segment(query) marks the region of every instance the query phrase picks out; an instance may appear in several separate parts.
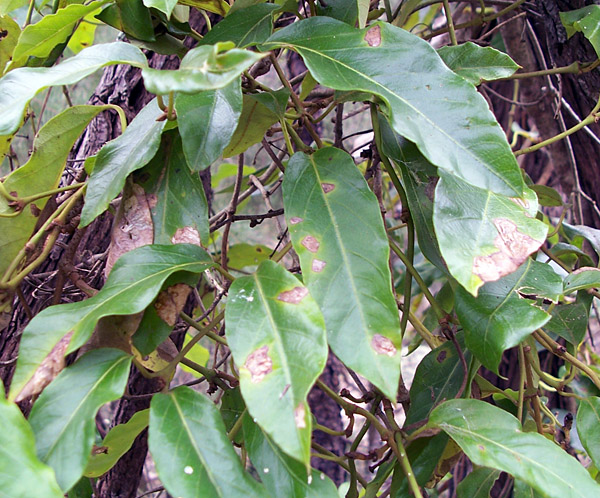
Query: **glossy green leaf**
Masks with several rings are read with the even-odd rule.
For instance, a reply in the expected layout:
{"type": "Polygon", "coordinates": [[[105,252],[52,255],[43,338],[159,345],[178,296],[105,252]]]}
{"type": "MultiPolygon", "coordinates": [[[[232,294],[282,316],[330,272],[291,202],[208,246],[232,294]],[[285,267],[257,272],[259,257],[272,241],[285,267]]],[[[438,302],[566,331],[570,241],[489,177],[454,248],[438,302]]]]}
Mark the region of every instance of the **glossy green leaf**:
{"type": "Polygon", "coordinates": [[[152,399],[150,411],[149,446],[160,480],[171,495],[189,498],[219,497],[228,498],[238,496],[265,497],[264,488],[245,472],[239,458],[227,437],[222,419],[212,400],[188,387],[179,387],[167,394],[158,393],[152,399]]]}
{"type": "Polygon", "coordinates": [[[482,467],[474,469],[467,477],[461,481],[457,488],[457,498],[489,498],[492,487],[500,474],[499,470],[482,467]]]}
{"type": "Polygon", "coordinates": [[[307,396],[312,386],[325,367],[328,353],[324,320],[319,308],[307,289],[292,275],[273,261],[264,261],[252,276],[238,278],[231,285],[225,314],[228,344],[239,370],[241,391],[250,414],[283,451],[307,465],[310,461],[310,452],[312,419],[307,401],[307,396]]]}
{"type": "Polygon", "coordinates": [[[293,245],[300,258],[304,282],[319,305],[325,319],[329,344],[334,352],[346,365],[365,377],[389,397],[395,399],[399,380],[401,340],[397,307],[391,287],[391,278],[388,264],[389,247],[377,199],[348,154],[336,148],[323,148],[311,156],[297,152],[288,163],[283,184],[285,214],[293,245]]]}
{"type": "MultiPolygon", "coordinates": [[[[410,390],[411,405],[406,417],[405,425],[411,425],[426,420],[432,410],[445,400],[454,398],[458,393],[465,377],[464,368],[453,343],[448,341],[428,353],[418,365],[415,374],[410,390]]],[[[470,352],[464,349],[464,337],[462,333],[457,337],[468,366],[471,356],[470,352]]]]}
{"type": "Polygon", "coordinates": [[[536,491],[527,484],[519,479],[515,479],[514,484],[512,498],[544,498],[546,495],[536,491]]]}
{"type": "Polygon", "coordinates": [[[588,316],[587,307],[582,303],[573,303],[569,304],[559,304],[552,309],[552,319],[543,327],[548,331],[554,333],[565,339],[573,345],[579,345],[584,338],[587,330],[588,320],[588,316]]]}
{"type": "Polygon", "coordinates": [[[51,55],[55,47],[66,42],[73,33],[83,17],[97,10],[110,0],[97,0],[86,5],[72,4],[60,9],[55,13],[44,16],[40,21],[34,24],[29,24],[22,32],[13,53],[13,60],[10,67],[14,68],[26,65],[28,57],[35,57],[43,60],[51,55]]]}
{"type": "Polygon", "coordinates": [[[545,185],[531,185],[529,188],[535,192],[538,198],[539,205],[550,207],[558,207],[563,206],[562,198],[558,192],[553,188],[549,187],[545,185]]]}
{"type": "Polygon", "coordinates": [[[537,211],[537,200],[534,192],[528,189],[524,189],[525,199],[515,199],[502,196],[473,186],[440,170],[440,179],[435,190],[434,213],[434,225],[442,255],[450,272],[466,290],[475,295],[482,284],[492,282],[515,271],[545,240],[548,228],[546,224],[534,218],[537,211]]]}
{"type": "Polygon", "coordinates": [[[265,47],[289,46],[301,55],[314,78],[322,84],[338,90],[355,90],[373,93],[383,99],[392,125],[396,132],[415,143],[430,162],[473,185],[511,196],[522,196],[524,184],[520,171],[502,130],[494,118],[485,100],[472,85],[446,67],[430,44],[406,31],[384,23],[376,23],[363,31],[329,18],[313,17],[293,24],[277,32],[265,43],[265,47]]]}
{"type": "Polygon", "coordinates": [[[214,28],[205,35],[201,42],[203,44],[214,44],[218,42],[225,42],[229,41],[234,43],[236,47],[241,48],[259,44],[267,40],[272,33],[273,25],[272,19],[274,11],[279,10],[279,5],[267,3],[263,3],[232,12],[223,20],[214,26],[214,28]]]}
{"type": "Polygon", "coordinates": [[[115,465],[118,460],[130,449],[136,437],[148,426],[149,420],[149,409],[136,412],[126,423],[117,425],[110,429],[97,449],[92,454],[83,475],[86,477],[98,477],[102,475],[115,465]]]}
{"type": "Polygon", "coordinates": [[[29,496],[49,498],[62,498],[63,494],[58,485],[53,470],[39,460],[35,452],[35,438],[30,426],[17,406],[5,399],[3,384],[0,381],[0,417],[4,429],[0,431],[0,495],[8,497],[20,497],[29,496]]]}
{"type": "Polygon", "coordinates": [[[264,93],[253,95],[243,95],[243,101],[242,112],[236,129],[229,143],[223,152],[223,157],[231,157],[243,152],[253,145],[261,141],[265,133],[273,124],[277,122],[285,111],[286,103],[290,95],[286,88],[282,90],[270,93],[264,93]]]}
{"type": "Polygon", "coordinates": [[[586,451],[596,466],[600,465],[600,433],[598,430],[600,426],[600,398],[595,396],[590,396],[580,401],[577,412],[576,423],[577,433],[586,451]]]}
{"type": "Polygon", "coordinates": [[[0,135],[8,135],[14,133],[21,125],[23,114],[30,100],[38,93],[48,87],[74,84],[104,66],[118,64],[129,64],[136,67],[144,67],[148,64],[145,57],[139,49],[127,43],[121,42],[96,45],[83,50],[76,56],[65,60],[56,66],[48,68],[19,68],[10,72],[0,79],[0,135]]]}
{"type": "Polygon", "coordinates": [[[224,0],[179,0],[179,4],[188,6],[193,7],[215,13],[221,16],[226,16],[230,8],[228,3],[224,0]]]}
{"type": "Polygon", "coordinates": [[[119,398],[126,387],[132,357],[122,351],[114,349],[99,349],[90,352],[82,357],[73,365],[62,371],[57,377],[42,393],[34,405],[29,420],[35,436],[38,457],[54,469],[60,486],[64,491],[68,491],[79,479],[86,468],[96,433],[95,418],[98,409],[104,404],[119,398]]]}
{"type": "MultiPolygon", "coordinates": [[[[68,155],[74,143],[92,119],[101,112],[110,109],[112,106],[74,106],[64,111],[47,122],[40,130],[33,144],[33,151],[27,163],[14,171],[4,179],[3,186],[9,192],[15,192],[20,198],[44,193],[57,187],[64,169],[68,155]]],[[[43,197],[26,206],[17,217],[0,217],[0,251],[3,255],[0,259],[0,275],[4,275],[9,265],[30,238],[38,220],[39,214],[47,202],[48,197],[43,197]]],[[[0,196],[0,213],[9,214],[14,212],[15,208],[9,206],[5,198],[0,196]]]]}
{"type": "Polygon", "coordinates": [[[114,4],[109,5],[99,14],[96,17],[111,26],[124,33],[130,38],[150,42],[156,41],[151,14],[148,8],[144,5],[142,0],[116,0],[114,4]]]}
{"type": "Polygon", "coordinates": [[[600,288],[600,269],[592,267],[584,267],[575,271],[567,276],[564,281],[564,293],[569,294],[576,291],[593,288],[600,288]]]}
{"type": "Polygon", "coordinates": [[[537,305],[536,296],[557,297],[560,278],[549,265],[528,260],[515,272],[497,281],[486,284],[480,291],[478,296],[474,297],[462,288],[457,289],[455,307],[457,315],[464,328],[467,347],[488,369],[496,372],[504,350],[516,345],[532,332],[546,324],[551,318],[549,314],[537,305]],[[527,295],[530,299],[523,299],[522,295],[527,295]],[[515,320],[516,315],[519,319],[515,320]]]}
{"type": "Polygon", "coordinates": [[[0,75],[4,73],[5,67],[12,57],[13,51],[18,41],[21,31],[19,26],[9,15],[0,15],[0,29],[5,34],[0,43],[0,75]]]}
{"type": "Polygon", "coordinates": [[[179,70],[159,70],[145,67],[142,72],[146,89],[155,94],[163,95],[173,91],[191,94],[207,90],[213,90],[225,87],[234,81],[245,70],[264,56],[247,50],[234,48],[224,51],[231,46],[227,43],[219,43],[215,45],[202,45],[190,50],[182,60],[179,70]]]}
{"type": "Polygon", "coordinates": [[[474,85],[479,85],[483,80],[490,81],[512,76],[520,67],[506,54],[492,47],[483,47],[471,42],[468,42],[453,46],[444,46],[437,50],[439,55],[447,66],[453,71],[474,85]]]}
{"type": "Polygon", "coordinates": [[[143,0],[144,5],[149,8],[154,8],[164,13],[168,17],[170,17],[173,10],[177,4],[177,0],[143,0]]]}
{"type": "Polygon", "coordinates": [[[48,307],[36,315],[24,330],[20,347],[21,352],[11,386],[10,399],[15,399],[41,363],[59,341],[72,330],[73,334],[67,350],[67,354],[82,346],[90,337],[98,320],[104,316],[117,315],[128,315],[140,312],[153,301],[167,278],[177,272],[201,273],[212,265],[212,259],[204,250],[195,245],[179,244],[166,246],[153,245],[140,247],[123,255],[114,266],[104,286],[98,294],[83,301],[48,307]]]}
{"type": "Polygon", "coordinates": [[[158,244],[166,244],[179,241],[207,245],[209,238],[208,207],[202,182],[198,174],[190,171],[186,162],[182,145],[182,138],[174,130],[163,135],[161,148],[146,168],[142,171],[140,177],[149,172],[150,177],[143,185],[152,202],[150,207],[154,226],[154,242],[158,244]]]}
{"type": "Polygon", "coordinates": [[[324,474],[313,469],[310,480],[305,466],[286,455],[280,449],[264,431],[246,415],[243,421],[243,430],[245,446],[251,461],[266,489],[274,497],[299,498],[338,498],[338,493],[334,483],[324,474]]]}
{"type": "Polygon", "coordinates": [[[600,494],[600,485],[593,481],[583,466],[574,458],[540,434],[522,432],[520,423],[515,417],[500,409],[482,401],[470,399],[450,400],[435,409],[429,418],[429,426],[441,428],[456,441],[474,464],[502,470],[525,482],[544,496],[551,498],[577,497],[586,498],[600,494]]]}
{"type": "Polygon", "coordinates": [[[142,109],[127,128],[123,134],[106,144],[98,153],[94,167],[89,179],[85,197],[85,202],[81,215],[80,227],[88,225],[108,208],[109,204],[123,189],[127,176],[132,172],[144,166],[155,156],[160,144],[161,134],[166,122],[156,120],[162,113],[154,99],[142,109]]]}
{"type": "Polygon", "coordinates": [[[561,22],[566,27],[568,37],[572,36],[577,32],[582,32],[584,36],[588,39],[599,57],[600,57],[600,32],[597,27],[600,23],[600,6],[596,5],[590,5],[586,7],[571,11],[559,13],[561,22]]]}
{"type": "Polygon", "coordinates": [[[202,92],[190,95],[178,94],[175,104],[179,129],[183,140],[183,148],[189,167],[194,171],[202,170],[210,166],[222,153],[234,134],[242,109],[241,79],[237,79],[222,89],[202,92]]]}

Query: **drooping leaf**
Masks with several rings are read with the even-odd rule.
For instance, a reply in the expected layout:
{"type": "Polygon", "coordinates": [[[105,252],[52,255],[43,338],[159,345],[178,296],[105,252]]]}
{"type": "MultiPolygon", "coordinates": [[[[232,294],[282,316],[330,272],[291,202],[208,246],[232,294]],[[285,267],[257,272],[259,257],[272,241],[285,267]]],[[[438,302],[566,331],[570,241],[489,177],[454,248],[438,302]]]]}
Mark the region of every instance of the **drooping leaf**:
{"type": "Polygon", "coordinates": [[[453,71],[474,85],[478,85],[484,80],[491,81],[512,76],[520,67],[506,54],[492,47],[483,47],[471,42],[468,42],[453,46],[444,46],[437,50],[439,55],[447,66],[453,71]]]}
{"type": "MultiPolygon", "coordinates": [[[[411,425],[421,421],[426,420],[432,410],[445,400],[454,398],[458,393],[466,374],[458,353],[453,343],[448,341],[428,353],[418,365],[415,374],[410,390],[411,405],[406,417],[405,425],[411,425]]],[[[468,366],[471,355],[470,352],[464,349],[464,334],[458,334],[457,338],[468,366]]]]}
{"type": "Polygon", "coordinates": [[[83,17],[97,10],[110,0],[97,0],[86,5],[72,4],[60,9],[56,13],[46,15],[37,23],[28,25],[22,32],[13,53],[13,58],[10,68],[25,66],[29,57],[34,57],[42,60],[50,56],[56,46],[63,44],[68,40],[83,17]]]}
{"type": "Polygon", "coordinates": [[[209,237],[208,216],[208,207],[202,183],[197,173],[191,172],[187,165],[182,144],[182,138],[176,132],[170,131],[163,136],[161,148],[146,168],[142,171],[140,176],[150,175],[144,187],[151,200],[151,211],[154,228],[154,242],[158,244],[185,242],[207,245],[209,237]]]}
{"type": "Polygon", "coordinates": [[[5,34],[0,44],[0,74],[4,73],[7,63],[11,60],[13,51],[18,41],[21,31],[19,26],[9,15],[0,15],[0,29],[5,34]]]}
{"type": "Polygon", "coordinates": [[[324,474],[313,469],[310,480],[305,466],[285,454],[257,424],[253,422],[250,416],[246,415],[243,421],[244,442],[250,458],[266,489],[272,497],[306,498],[338,498],[338,493],[334,483],[324,474]]]}
{"type": "Polygon", "coordinates": [[[230,8],[228,3],[224,0],[179,0],[179,4],[197,8],[212,12],[221,16],[226,16],[230,8]]]}
{"type": "Polygon", "coordinates": [[[154,99],[142,109],[127,128],[123,134],[106,144],[98,153],[93,170],[90,176],[85,196],[85,202],[81,215],[80,227],[86,226],[107,209],[109,204],[123,189],[127,176],[132,172],[146,165],[154,156],[159,148],[161,134],[166,122],[155,120],[163,113],[154,99]]]}
{"type": "Polygon", "coordinates": [[[159,393],[153,397],[150,410],[149,448],[156,465],[159,478],[171,495],[189,498],[217,497],[228,498],[236,496],[265,497],[264,488],[245,472],[239,458],[227,437],[222,419],[214,403],[205,396],[187,387],[179,387],[167,394],[159,393]]]}
{"type": "Polygon", "coordinates": [[[457,488],[457,498],[489,498],[491,490],[495,482],[498,478],[500,474],[499,470],[481,467],[473,470],[466,478],[461,481],[457,488]]]}
{"type": "MultiPolygon", "coordinates": [[[[71,107],[49,120],[40,130],[33,144],[33,151],[27,163],[14,171],[4,179],[3,185],[6,190],[21,198],[44,193],[57,187],[64,169],[69,152],[75,141],[93,118],[101,112],[112,108],[112,106],[86,106],[71,107]]],[[[43,197],[25,206],[17,217],[0,217],[0,251],[3,255],[0,259],[0,275],[4,275],[9,265],[32,235],[40,213],[49,197],[43,197]]],[[[15,208],[9,206],[5,198],[0,196],[0,213],[9,214],[14,212],[15,208]]]]}
{"type": "Polygon", "coordinates": [[[577,497],[586,498],[600,494],[600,485],[593,481],[583,466],[575,459],[564,451],[559,446],[537,433],[526,433],[521,431],[521,425],[517,418],[499,408],[478,400],[468,399],[446,401],[432,412],[429,421],[429,426],[441,428],[456,441],[471,460],[475,464],[504,471],[525,482],[544,496],[551,498],[577,497]]]}
{"type": "Polygon", "coordinates": [[[63,491],[68,491],[80,478],[86,467],[95,437],[95,414],[101,406],[120,397],[125,389],[129,373],[131,357],[122,351],[113,349],[98,349],[88,353],[61,373],[44,391],[34,405],[29,420],[35,436],[38,457],[55,470],[58,482],[63,491]]]}
{"type": "Polygon", "coordinates": [[[597,254],[600,254],[600,230],[598,229],[583,225],[571,225],[563,221],[562,227],[566,235],[571,238],[580,237],[588,241],[593,248],[597,254]]]}
{"type": "Polygon", "coordinates": [[[590,396],[580,401],[576,419],[577,434],[589,456],[597,467],[600,465],[600,433],[597,431],[600,426],[600,398],[595,396],[590,396]]]}
{"type": "Polygon", "coordinates": [[[425,41],[399,28],[383,23],[376,23],[365,30],[360,30],[330,18],[313,17],[288,26],[274,34],[263,46],[270,49],[279,46],[289,46],[301,55],[314,78],[322,84],[338,90],[353,90],[373,93],[383,99],[392,125],[396,132],[415,143],[430,162],[470,184],[499,193],[521,197],[524,184],[519,168],[501,129],[491,113],[486,102],[473,86],[447,68],[432,47],[425,41]]]}
{"type": "Polygon", "coordinates": [[[49,68],[19,68],[11,71],[0,79],[0,135],[8,135],[14,133],[19,127],[22,121],[23,114],[30,100],[38,93],[48,87],[73,84],[105,66],[117,64],[129,64],[136,67],[143,67],[147,65],[147,60],[141,51],[130,44],[122,42],[96,45],[83,50],[77,55],[49,68]]]}
{"type": "Polygon", "coordinates": [[[588,316],[587,307],[582,303],[572,303],[570,304],[559,304],[552,309],[552,318],[544,327],[547,331],[555,333],[569,342],[574,345],[580,344],[586,334],[588,322],[588,316]]]}
{"type": "Polygon", "coordinates": [[[600,23],[600,6],[596,5],[590,5],[586,7],[571,11],[559,13],[561,22],[565,27],[569,38],[577,32],[582,32],[584,36],[588,39],[599,57],[600,57],[600,32],[597,30],[600,23]]]}
{"type": "Polygon", "coordinates": [[[564,293],[569,294],[576,291],[593,288],[600,288],[600,269],[592,267],[583,267],[576,270],[565,278],[564,283],[564,293]]]}
{"type": "Polygon", "coordinates": [[[125,254],[117,261],[101,291],[91,298],[80,302],[64,304],[47,308],[35,316],[24,330],[16,370],[11,384],[10,399],[14,399],[25,386],[43,360],[69,331],[74,331],[67,350],[67,354],[77,349],[89,339],[98,320],[104,316],[115,315],[128,315],[140,312],[156,297],[162,285],[169,276],[177,272],[201,273],[212,265],[212,259],[204,250],[195,245],[178,244],[166,246],[155,245],[145,246],[125,254]]]}
{"type": "Polygon", "coordinates": [[[256,421],[274,440],[283,451],[309,466],[312,420],[307,400],[308,393],[325,366],[327,358],[327,346],[325,324],[319,308],[307,289],[292,275],[273,261],[264,261],[252,276],[238,278],[231,285],[225,314],[228,343],[235,362],[239,369],[241,390],[249,412],[256,421]]]}
{"type": "Polygon", "coordinates": [[[126,423],[117,425],[110,429],[104,438],[102,444],[92,450],[92,454],[83,474],[86,477],[98,477],[102,475],[115,465],[118,460],[130,449],[136,437],[148,426],[149,420],[149,409],[136,412],[126,423]]]}
{"type": "Polygon", "coordinates": [[[142,0],[116,0],[115,3],[109,5],[99,14],[96,17],[109,25],[126,34],[128,37],[143,41],[152,42],[156,41],[151,14],[148,8],[144,5],[142,0]]]}
{"type": "Polygon", "coordinates": [[[190,50],[182,60],[179,70],[159,70],[145,67],[142,72],[146,89],[150,92],[161,95],[174,91],[191,94],[207,90],[213,90],[225,87],[234,81],[245,70],[264,56],[244,49],[231,48],[231,43],[219,43],[215,45],[202,45],[190,50]]]}
{"type": "Polygon", "coordinates": [[[62,498],[63,494],[58,485],[53,470],[39,460],[35,452],[35,438],[30,426],[17,406],[5,399],[3,384],[0,381],[0,420],[2,420],[3,428],[0,432],[0,493],[7,497],[38,496],[52,498],[62,498]]]}
{"type": "Polygon", "coordinates": [[[293,245],[300,258],[304,282],[319,305],[325,319],[329,344],[336,355],[348,366],[368,379],[392,399],[396,397],[399,375],[401,341],[398,312],[391,286],[391,278],[388,264],[389,247],[377,200],[348,154],[336,148],[324,148],[310,156],[298,152],[289,160],[283,184],[285,214],[293,245]]]}
{"type": "Polygon", "coordinates": [[[262,3],[232,12],[223,20],[217,24],[205,36],[200,43],[205,44],[214,44],[218,42],[233,42],[237,48],[242,48],[259,44],[267,40],[272,32],[273,24],[272,20],[273,14],[279,7],[278,5],[269,3],[262,3]]]}
{"type": "Polygon", "coordinates": [[[286,103],[289,97],[289,92],[285,89],[270,93],[264,93],[253,95],[244,95],[241,115],[238,121],[238,124],[229,143],[223,152],[223,157],[231,157],[247,150],[250,146],[260,142],[268,128],[280,119],[280,111],[285,112],[286,103]]]}
{"type": "Polygon", "coordinates": [[[488,283],[481,288],[476,298],[460,287],[456,293],[456,313],[465,330],[466,344],[470,351],[489,369],[496,372],[504,350],[516,345],[532,332],[547,323],[551,318],[549,314],[536,304],[536,296],[555,298],[560,293],[559,288],[560,276],[555,273],[549,265],[527,259],[525,263],[515,272],[495,282],[488,283]],[[529,295],[529,299],[522,298],[520,294],[529,295]],[[514,316],[520,317],[515,321],[514,316]]]}
{"type": "Polygon", "coordinates": [[[228,85],[221,89],[202,92],[190,95],[178,94],[175,103],[179,128],[183,142],[183,150],[189,166],[192,171],[202,170],[210,166],[222,153],[234,134],[242,109],[241,80],[237,79],[228,85]]]}
{"type": "Polygon", "coordinates": [[[434,206],[434,225],[440,249],[449,270],[462,286],[472,294],[476,295],[480,286],[487,282],[492,282],[515,271],[526,259],[529,255],[537,250],[545,240],[548,228],[546,224],[534,218],[537,211],[537,200],[534,192],[525,188],[523,199],[509,198],[473,186],[440,170],[440,179],[436,186],[434,206]]]}

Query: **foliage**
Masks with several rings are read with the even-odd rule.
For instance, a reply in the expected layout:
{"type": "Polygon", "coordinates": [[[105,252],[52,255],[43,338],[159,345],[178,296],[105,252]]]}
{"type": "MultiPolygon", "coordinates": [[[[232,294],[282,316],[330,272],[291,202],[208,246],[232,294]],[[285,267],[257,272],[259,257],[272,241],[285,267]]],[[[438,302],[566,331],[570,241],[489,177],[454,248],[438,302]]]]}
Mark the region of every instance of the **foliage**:
{"type": "MultiPolygon", "coordinates": [[[[6,397],[0,397],[0,489],[11,496],[60,496],[107,472],[148,426],[149,449],[164,488],[175,496],[339,496],[333,481],[311,469],[311,456],[334,461],[348,472],[347,496],[424,496],[446,478],[453,462],[464,453],[476,467],[458,488],[459,496],[488,496],[501,471],[514,478],[515,493],[555,497],[599,495],[600,387],[598,360],[584,340],[600,275],[586,244],[598,250],[598,231],[580,224],[569,225],[569,208],[552,188],[532,184],[515,157],[555,141],[558,137],[515,153],[477,86],[496,79],[512,79],[519,66],[502,51],[470,42],[458,44],[452,22],[446,29],[452,44],[434,50],[425,31],[401,29],[444,18],[449,2],[401,2],[396,10],[360,0],[315,3],[200,0],[171,1],[101,0],[88,3],[3,3],[0,93],[0,130],[6,154],[13,136],[34,118],[29,105],[39,92],[76,83],[107,65],[126,64],[139,68],[146,89],[155,96],[128,125],[123,110],[115,106],[72,106],[48,121],[36,134],[29,160],[0,181],[0,310],[3,323],[17,302],[21,283],[47,258],[62,232],[83,231],[108,210],[115,218],[104,286],[97,291],[79,283],[87,298],[44,308],[23,330],[16,370],[6,397]],[[93,422],[100,407],[124,395],[131,364],[149,378],[160,378],[165,386],[146,409],[101,438],[93,422]],[[86,160],[77,183],[64,174],[69,152],[87,125],[102,112],[119,112],[122,133],[86,160]],[[312,388],[322,390],[343,409],[351,424],[341,434],[316,424],[306,398],[312,388]],[[370,383],[359,396],[336,392],[320,380],[330,349],[347,368],[370,383]],[[370,116],[368,153],[349,154],[342,110],[350,107],[370,116]],[[496,373],[507,349],[518,350],[520,390],[498,389],[483,377],[482,366],[496,373]],[[547,404],[546,392],[576,399],[579,447],[570,447],[569,422],[560,423],[547,404]],[[132,41],[86,46],[90,22],[111,24],[132,41]],[[403,348],[429,348],[406,394],[400,368],[403,348]],[[330,455],[311,440],[316,429],[348,440],[348,454],[330,455]],[[209,384],[208,393],[172,382],[179,363],[209,384]],[[152,69],[143,48],[181,58],[178,70],[152,69]],[[192,8],[213,13],[214,24],[203,37],[187,22],[192,8]],[[544,349],[557,356],[565,365],[560,374],[544,371],[538,353],[544,349]],[[359,445],[370,427],[381,436],[381,446],[363,454],[359,445]],[[210,206],[200,176],[212,168],[216,198],[210,206]],[[182,322],[191,328],[180,351],[168,336],[182,322]],[[193,287],[204,305],[190,316],[182,311],[193,287]],[[308,71],[290,75],[285,63],[296,53],[308,71]],[[29,399],[34,401],[28,421],[14,403],[29,399]],[[7,14],[28,10],[23,30],[7,14]],[[265,165],[248,159],[263,150],[269,158],[265,165]],[[275,218],[278,243],[265,226],[275,218]],[[78,360],[65,368],[65,356],[77,352],[78,360]],[[376,475],[358,461],[375,460],[376,475]],[[239,228],[247,219],[260,236],[239,228]],[[323,124],[329,115],[336,115],[333,130],[323,124]],[[549,219],[548,205],[564,213],[549,219]],[[587,470],[573,455],[593,461],[587,470]],[[237,155],[237,167],[221,160],[237,155]]],[[[597,50],[600,7],[590,6],[561,16],[569,36],[581,31],[597,50]]],[[[489,9],[473,15],[474,22],[492,22],[501,14],[489,9]]]]}

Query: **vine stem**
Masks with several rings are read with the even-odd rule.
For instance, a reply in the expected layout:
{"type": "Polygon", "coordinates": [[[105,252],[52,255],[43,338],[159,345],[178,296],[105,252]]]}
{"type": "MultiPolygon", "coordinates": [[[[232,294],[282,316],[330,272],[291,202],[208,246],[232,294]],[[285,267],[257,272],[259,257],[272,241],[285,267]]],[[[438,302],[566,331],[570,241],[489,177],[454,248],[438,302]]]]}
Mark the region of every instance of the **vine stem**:
{"type": "Polygon", "coordinates": [[[422,498],[420,488],[417,482],[405,449],[402,440],[400,433],[397,433],[395,437],[395,441],[397,448],[398,453],[397,454],[400,463],[407,479],[409,487],[411,491],[415,498],[422,498]]]}
{"type": "Polygon", "coordinates": [[[450,6],[448,0],[443,0],[443,5],[446,18],[447,22],[449,37],[450,35],[451,44],[454,46],[458,45],[451,11],[450,6]]]}

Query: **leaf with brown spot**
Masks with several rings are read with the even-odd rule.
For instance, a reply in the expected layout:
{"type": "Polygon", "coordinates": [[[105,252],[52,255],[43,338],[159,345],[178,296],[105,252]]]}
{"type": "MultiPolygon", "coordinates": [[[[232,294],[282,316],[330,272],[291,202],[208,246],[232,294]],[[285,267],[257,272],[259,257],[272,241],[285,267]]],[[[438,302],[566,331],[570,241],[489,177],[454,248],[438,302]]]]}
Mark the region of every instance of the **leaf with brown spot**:
{"type": "Polygon", "coordinates": [[[292,217],[289,219],[289,223],[293,225],[297,224],[303,221],[303,219],[299,217],[292,217]]]}
{"type": "Polygon", "coordinates": [[[335,185],[331,183],[322,183],[321,186],[323,190],[323,192],[327,194],[335,189],[335,185]]]}
{"type": "Polygon", "coordinates": [[[375,25],[375,26],[367,30],[364,38],[370,47],[378,47],[381,43],[381,29],[379,25],[375,25]]]}
{"type": "Polygon", "coordinates": [[[328,352],[324,321],[316,303],[306,288],[295,277],[273,261],[268,260],[261,263],[254,275],[237,278],[231,285],[225,315],[228,344],[240,374],[240,388],[250,415],[284,452],[307,465],[310,461],[310,452],[312,420],[306,400],[308,393],[325,366],[328,352]]]}
{"type": "Polygon", "coordinates": [[[189,285],[183,283],[179,283],[169,287],[160,293],[155,301],[154,306],[159,317],[170,326],[174,326],[179,314],[183,309],[190,293],[192,289],[189,285]]]}
{"type": "Polygon", "coordinates": [[[320,246],[320,244],[315,237],[311,236],[312,235],[308,235],[302,239],[301,244],[309,251],[313,253],[317,252],[320,246]]]}
{"type": "Polygon", "coordinates": [[[379,334],[375,334],[370,344],[377,354],[384,354],[391,357],[396,355],[397,350],[391,340],[386,337],[379,334]]]}
{"type": "Polygon", "coordinates": [[[311,267],[312,271],[319,273],[320,272],[325,268],[326,264],[326,262],[315,258],[312,262],[311,267]]]}

